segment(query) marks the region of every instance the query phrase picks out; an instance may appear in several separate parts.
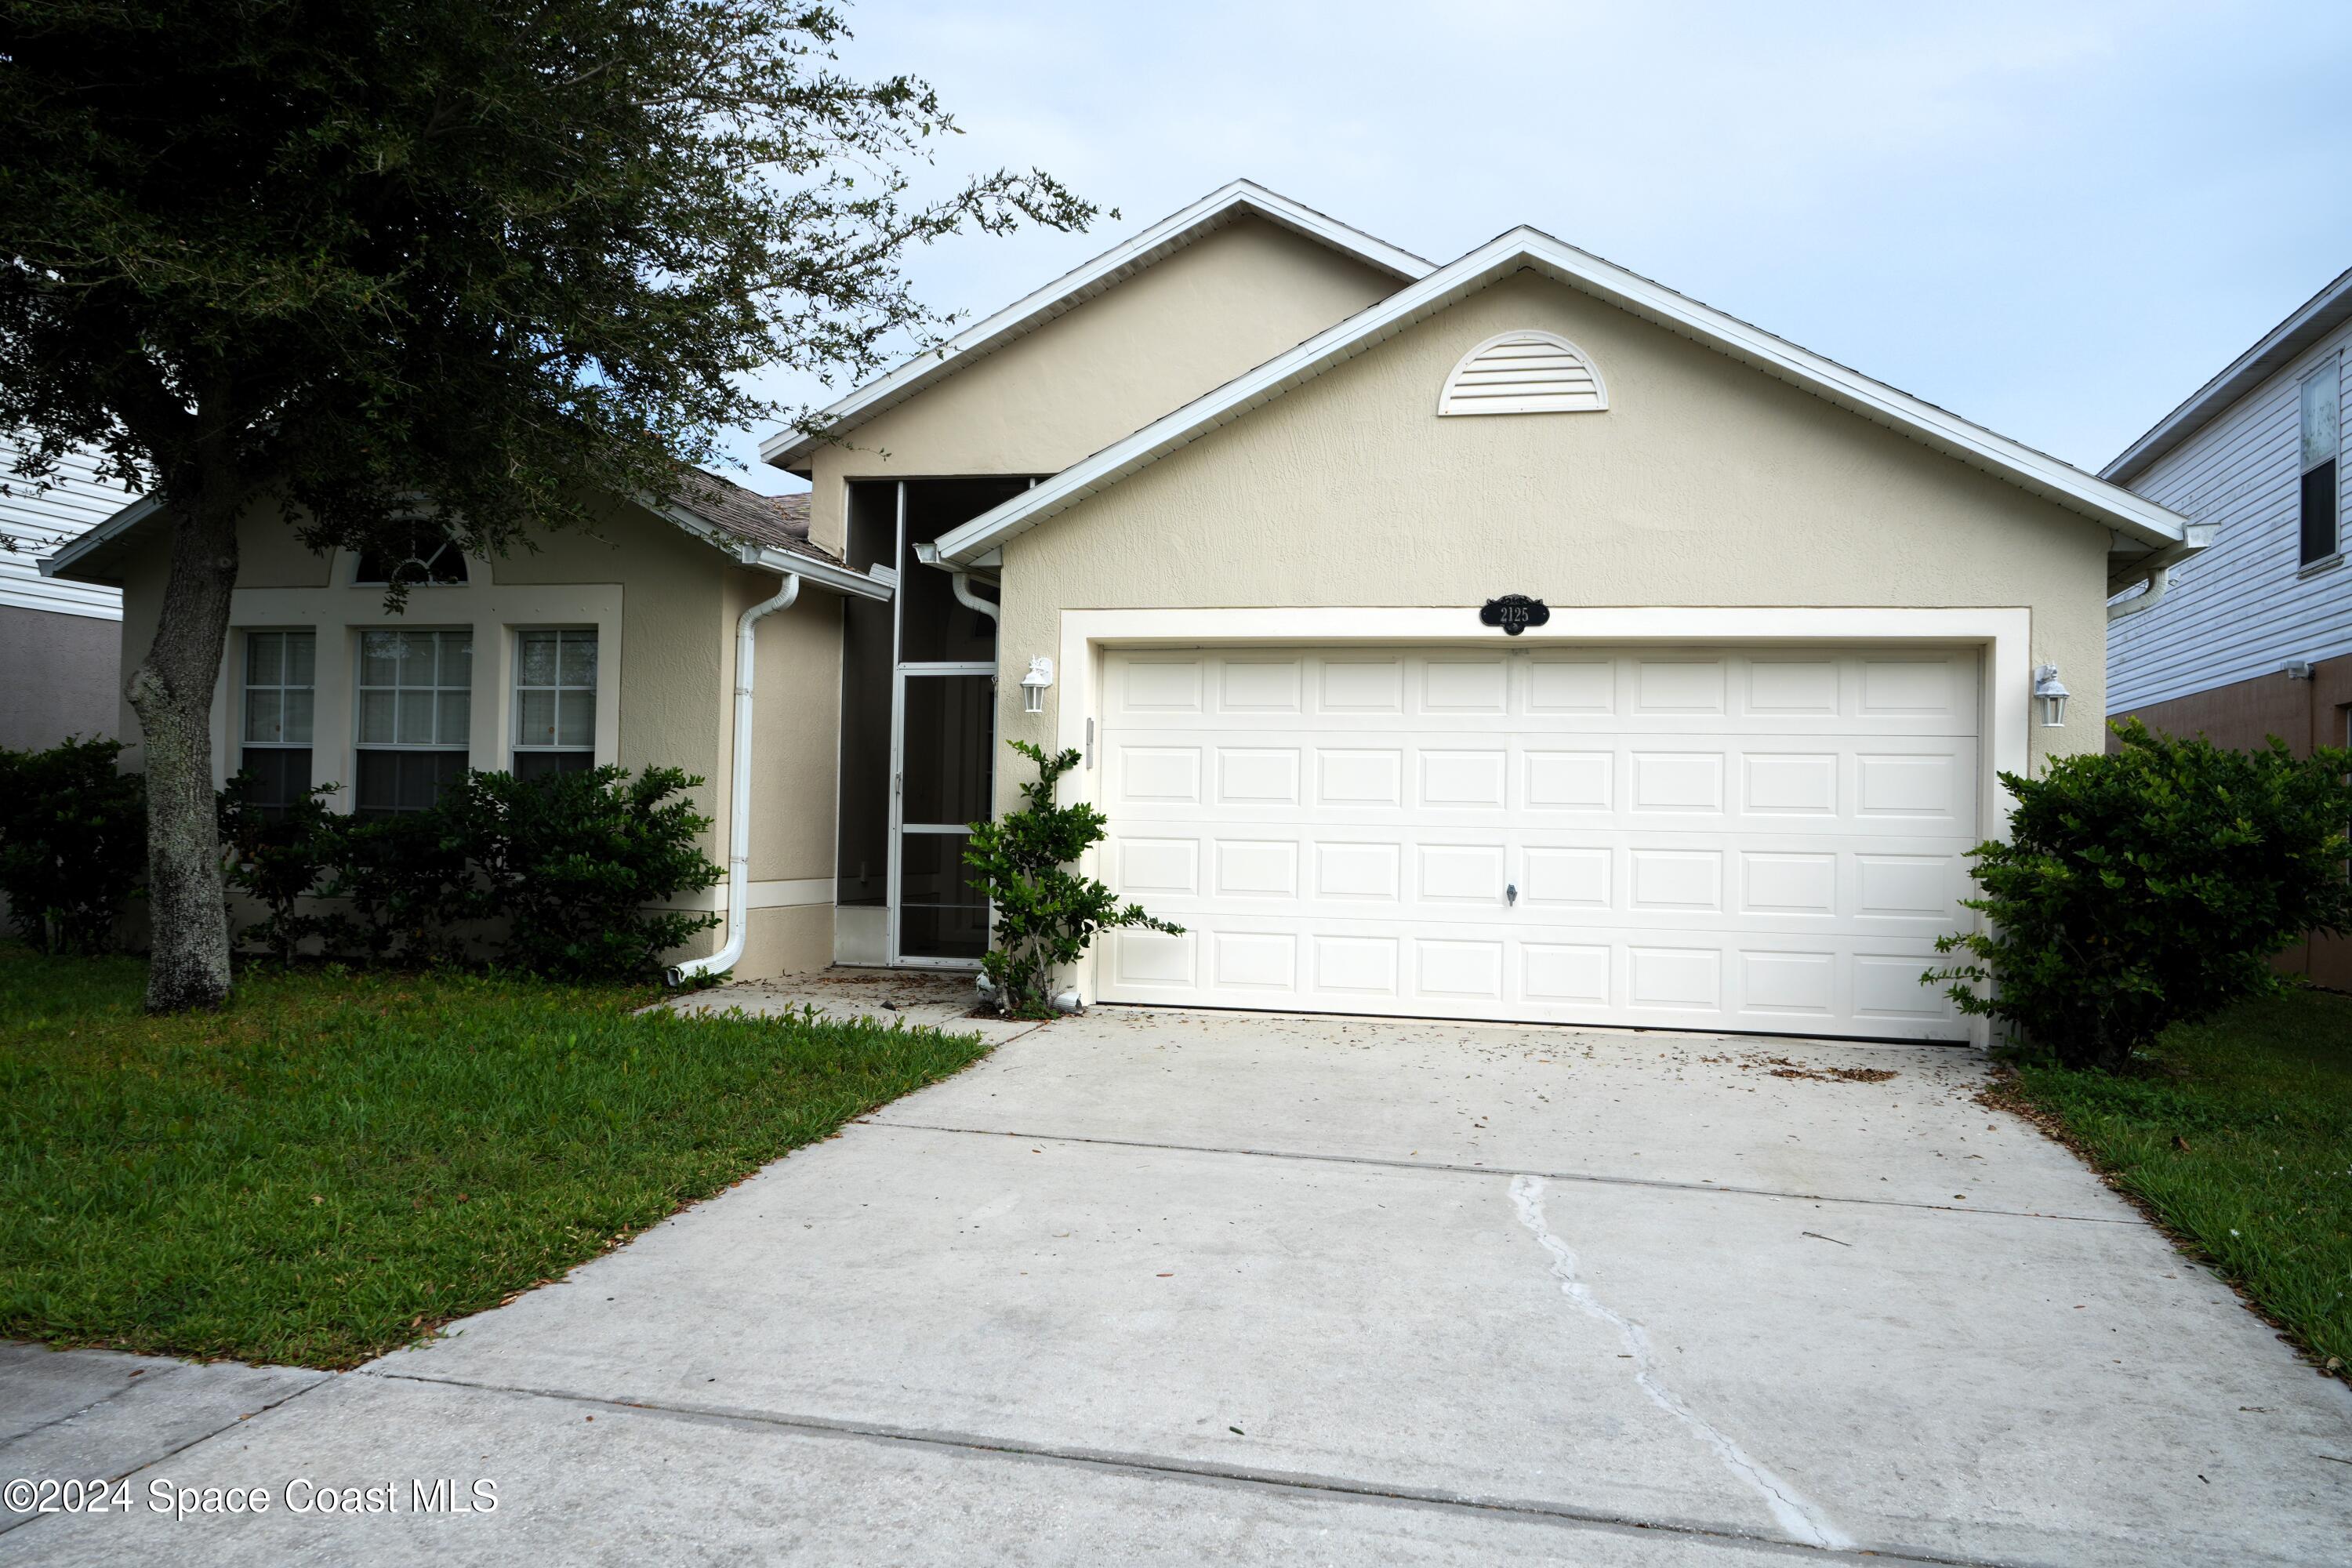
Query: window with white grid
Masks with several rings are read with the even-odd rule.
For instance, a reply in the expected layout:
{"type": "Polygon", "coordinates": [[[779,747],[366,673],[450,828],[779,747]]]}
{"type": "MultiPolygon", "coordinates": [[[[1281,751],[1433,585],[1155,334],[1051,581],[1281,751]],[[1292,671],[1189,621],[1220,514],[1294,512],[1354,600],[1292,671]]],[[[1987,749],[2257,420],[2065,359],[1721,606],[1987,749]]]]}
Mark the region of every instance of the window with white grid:
{"type": "Polygon", "coordinates": [[[362,633],[358,678],[358,759],[355,808],[361,815],[376,816],[426,808],[467,769],[470,719],[472,636],[471,630],[368,629],[362,633]]]}
{"type": "Polygon", "coordinates": [[[280,813],[310,788],[316,637],[311,630],[254,630],[244,633],[240,770],[251,802],[268,813],[280,813]]]}
{"type": "Polygon", "coordinates": [[[595,719],[598,671],[597,632],[593,629],[528,629],[518,633],[514,698],[515,727],[513,772],[524,779],[549,773],[583,771],[594,766],[595,719]]]}

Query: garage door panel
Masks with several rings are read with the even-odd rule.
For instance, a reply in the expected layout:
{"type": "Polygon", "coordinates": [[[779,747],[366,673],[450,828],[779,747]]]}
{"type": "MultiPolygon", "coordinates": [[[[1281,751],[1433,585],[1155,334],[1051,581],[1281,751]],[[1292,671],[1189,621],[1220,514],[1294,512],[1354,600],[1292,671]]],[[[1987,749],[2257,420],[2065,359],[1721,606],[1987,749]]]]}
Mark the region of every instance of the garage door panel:
{"type": "Polygon", "coordinates": [[[1112,653],[1106,661],[1103,798],[1114,833],[1102,862],[1116,890],[1188,927],[1185,936],[1114,932],[1097,974],[1105,999],[1418,1015],[1948,1037],[1963,1033],[1948,1001],[1917,983],[1938,933],[1969,926],[1966,851],[1979,838],[1976,654],[1932,649],[1353,649],[1112,653]]]}
{"type": "Polygon", "coordinates": [[[1200,892],[1200,840],[1192,837],[1149,837],[1123,835],[1112,841],[1109,880],[1127,899],[1192,899],[1200,892]]]}
{"type": "Polygon", "coordinates": [[[1315,695],[1311,708],[1318,715],[1355,716],[1374,713],[1401,715],[1404,710],[1404,662],[1402,658],[1331,657],[1313,661],[1317,678],[1310,684],[1315,695]]]}
{"type": "Polygon", "coordinates": [[[1632,662],[1632,700],[1626,713],[1634,719],[1665,717],[1680,721],[1695,717],[1721,718],[1727,714],[1730,675],[1722,658],[1701,655],[1639,655],[1632,662]]]}
{"type": "Polygon", "coordinates": [[[1542,933],[1489,925],[1401,935],[1392,926],[1336,924],[1305,931],[1228,920],[1224,928],[1167,938],[1154,933],[1114,932],[1106,951],[1105,990],[1108,999],[1210,1005],[1696,1027],[1950,1037],[1959,1023],[1946,998],[1916,982],[1937,960],[1930,943],[1743,931],[1542,933]]]}
{"type": "Polygon", "coordinates": [[[1267,993],[1286,996],[1297,988],[1297,935],[1289,931],[1217,931],[1207,934],[1211,972],[1208,984],[1218,990],[1267,993]]]}
{"type": "Polygon", "coordinates": [[[1932,935],[1967,922],[1960,900],[1971,895],[1963,840],[1926,837],[1880,840],[1868,849],[1801,835],[1746,836],[1728,845],[1717,835],[1628,832],[1491,834],[1474,828],[1427,828],[1407,835],[1395,828],[1263,825],[1240,832],[1202,821],[1183,832],[1117,835],[1105,866],[1113,891],[1177,919],[1213,917],[1225,900],[1260,906],[1272,900],[1299,917],[1353,918],[1373,905],[1396,917],[1444,922],[1508,918],[1516,910],[1560,925],[1672,930],[1737,923],[1758,931],[1808,931],[1831,926],[1892,934],[1932,935]]]}
{"type": "Polygon", "coordinates": [[[1315,805],[1319,809],[1399,808],[1404,804],[1405,754],[1403,749],[1346,744],[1317,747],[1314,753],[1315,805]]]}
{"type": "Polygon", "coordinates": [[[1506,782],[1509,772],[1507,748],[1462,749],[1449,746],[1424,744],[1414,749],[1415,804],[1425,810],[1453,812],[1467,810],[1502,811],[1507,807],[1506,782]]]}
{"type": "Polygon", "coordinates": [[[1607,720],[1617,714],[1618,662],[1607,657],[1572,656],[1537,656],[1528,662],[1526,713],[1538,723],[1563,723],[1578,720],[1607,720]]]}
{"type": "Polygon", "coordinates": [[[1276,899],[1294,901],[1300,894],[1300,844],[1290,839],[1244,839],[1222,837],[1215,840],[1213,891],[1217,898],[1276,899]]]}
{"type": "Polygon", "coordinates": [[[1547,816],[1580,815],[1608,818],[1617,797],[1616,779],[1620,771],[1620,757],[1615,749],[1572,748],[1530,744],[1521,748],[1519,804],[1524,810],[1547,816]]]}
{"type": "Polygon", "coordinates": [[[1219,805],[1265,808],[1297,807],[1302,805],[1302,753],[1298,749],[1226,745],[1212,748],[1214,758],[1215,800],[1219,805]]]}
{"type": "Polygon", "coordinates": [[[1503,656],[1460,658],[1433,656],[1418,662],[1421,673],[1422,711],[1430,714],[1479,714],[1499,716],[1509,711],[1510,662],[1503,656]]]}
{"type": "Polygon", "coordinates": [[[1720,816],[1727,809],[1727,755],[1721,751],[1696,751],[1639,746],[1630,751],[1626,812],[1635,821],[1664,815],[1685,818],[1694,816],[1720,816]]]}
{"type": "Polygon", "coordinates": [[[1255,658],[1228,658],[1218,660],[1215,688],[1218,711],[1224,714],[1273,714],[1295,716],[1301,712],[1305,692],[1303,662],[1296,658],[1268,656],[1255,658]]]}

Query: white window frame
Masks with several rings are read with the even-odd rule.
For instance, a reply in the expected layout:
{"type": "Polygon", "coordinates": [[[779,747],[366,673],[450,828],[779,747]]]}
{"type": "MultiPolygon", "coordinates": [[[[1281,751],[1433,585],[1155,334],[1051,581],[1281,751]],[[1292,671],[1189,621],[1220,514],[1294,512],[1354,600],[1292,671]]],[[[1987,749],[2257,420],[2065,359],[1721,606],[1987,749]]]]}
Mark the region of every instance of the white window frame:
{"type": "Polygon", "coordinates": [[[318,679],[318,639],[316,628],[305,626],[239,627],[238,700],[236,721],[237,749],[241,751],[247,748],[289,749],[312,749],[315,743],[318,679]],[[311,679],[298,686],[286,681],[282,650],[279,679],[273,683],[256,683],[250,676],[256,637],[292,638],[308,637],[311,642],[311,679]],[[252,694],[257,691],[275,691],[279,696],[279,734],[275,740],[257,740],[248,735],[252,712],[252,694]],[[285,694],[297,689],[311,693],[310,735],[296,742],[284,736],[285,694]]]}
{"type": "Polygon", "coordinates": [[[475,764],[474,737],[481,641],[478,626],[457,624],[413,626],[403,625],[357,627],[352,673],[352,796],[353,811],[361,809],[360,754],[369,752],[465,752],[468,768],[475,764]],[[382,634],[435,638],[435,684],[428,688],[372,685],[366,681],[366,638],[382,634]],[[399,741],[399,693],[417,690],[431,691],[435,740],[429,742],[399,741]],[[365,697],[373,690],[394,693],[393,729],[394,739],[384,742],[365,740],[365,697]],[[440,679],[440,638],[462,634],[467,640],[467,675],[463,687],[442,684],[440,679]],[[461,689],[467,697],[467,714],[462,735],[454,742],[441,736],[441,696],[461,689]]]}
{"type": "Polygon", "coordinates": [[[2312,574],[2341,561],[2345,551],[2343,490],[2345,484],[2342,355],[2340,350],[2329,353],[2324,362],[2296,380],[2294,402],[2297,467],[2295,470],[2294,508],[2298,573],[2312,574]],[[2308,560],[2303,557],[2301,501],[2304,478],[2331,461],[2336,465],[2335,485],[2330,500],[2330,549],[2308,560]],[[2331,395],[2326,401],[2334,420],[2334,445],[2328,455],[2315,462],[2305,460],[2304,407],[2311,387],[2323,385],[2331,395]]]}
{"type": "Polygon", "coordinates": [[[524,753],[563,754],[586,753],[593,768],[599,753],[598,711],[603,686],[602,636],[595,626],[514,626],[510,631],[509,650],[510,675],[506,687],[510,715],[506,724],[510,762],[524,753]],[[528,742],[522,739],[525,691],[552,692],[556,701],[557,740],[544,743],[528,742]],[[523,642],[528,637],[551,635],[557,637],[556,684],[550,686],[524,681],[523,642]],[[591,683],[584,687],[562,684],[562,638],[585,638],[596,651],[591,683]],[[564,744],[560,741],[564,696],[584,693],[590,712],[589,742],[586,745],[564,744]]]}
{"type": "MultiPolygon", "coordinates": [[[[326,799],[330,809],[344,814],[355,809],[356,669],[362,632],[373,629],[472,628],[477,661],[468,765],[487,768],[509,752],[511,629],[520,626],[594,626],[600,635],[596,761],[600,766],[617,763],[626,653],[623,613],[625,587],[617,582],[499,584],[491,561],[470,556],[468,583],[419,587],[402,614],[386,610],[381,585],[353,584],[356,552],[338,548],[322,581],[299,587],[237,587],[231,594],[232,626],[311,628],[316,634],[313,782],[343,786],[326,799]]],[[[210,726],[215,787],[226,787],[237,752],[239,665],[225,658],[216,675],[210,726]]]]}
{"type": "MultiPolygon", "coordinates": [[[[459,547],[455,541],[445,540],[432,553],[436,558],[444,551],[456,551],[467,572],[466,579],[457,582],[419,581],[407,584],[410,592],[448,592],[467,589],[487,580],[483,575],[483,562],[459,547]]],[[[364,552],[355,548],[341,551],[345,566],[344,585],[358,587],[384,587],[390,585],[388,578],[364,576],[360,573],[364,552]]]]}
{"type": "Polygon", "coordinates": [[[249,750],[303,751],[311,754],[310,775],[304,782],[305,790],[316,786],[320,656],[320,633],[316,626],[298,626],[237,627],[234,661],[236,703],[232,721],[233,752],[225,762],[226,771],[232,774],[243,771],[244,753],[249,750]],[[283,647],[280,653],[280,679],[275,683],[255,684],[250,676],[256,637],[310,638],[311,648],[310,680],[299,686],[288,682],[283,647]],[[249,736],[255,691],[273,691],[278,694],[279,721],[278,739],[255,740],[249,736]],[[286,695],[295,690],[308,691],[312,699],[308,734],[299,741],[285,738],[286,695]]]}

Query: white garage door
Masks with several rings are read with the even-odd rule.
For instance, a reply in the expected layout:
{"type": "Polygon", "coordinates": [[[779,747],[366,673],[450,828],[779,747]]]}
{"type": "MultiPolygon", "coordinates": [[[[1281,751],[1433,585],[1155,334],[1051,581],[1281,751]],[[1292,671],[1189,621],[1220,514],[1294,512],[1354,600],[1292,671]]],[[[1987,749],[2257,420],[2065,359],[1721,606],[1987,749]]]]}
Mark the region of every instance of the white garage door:
{"type": "Polygon", "coordinates": [[[1106,1001],[1910,1037],[1964,1038],[1965,1030],[1938,990],[1918,984],[1937,935],[1968,923],[1965,852],[1979,840],[1979,657],[1975,649],[1486,648],[1118,651],[1106,658],[1099,799],[1110,818],[1105,876],[1120,893],[1189,928],[1183,938],[1120,932],[1108,939],[1096,981],[1106,1001]]]}

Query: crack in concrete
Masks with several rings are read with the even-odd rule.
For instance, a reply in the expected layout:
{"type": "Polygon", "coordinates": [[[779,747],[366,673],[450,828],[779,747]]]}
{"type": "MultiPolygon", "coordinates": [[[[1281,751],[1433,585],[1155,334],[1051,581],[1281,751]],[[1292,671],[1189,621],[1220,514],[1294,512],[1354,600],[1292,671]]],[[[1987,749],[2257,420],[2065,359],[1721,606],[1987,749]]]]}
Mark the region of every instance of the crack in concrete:
{"type": "MultiPolygon", "coordinates": [[[[337,1374],[327,1373],[251,1411],[241,1413],[218,1427],[202,1433],[161,1452],[143,1458],[103,1478],[110,1484],[142,1471],[211,1440],[289,1402],[333,1382],[337,1374]]],[[[0,1535],[44,1519],[80,1517],[65,1513],[51,1514],[31,1512],[0,1518],[0,1535]]],[[[128,1390],[93,1403],[79,1414],[99,1408],[128,1390]]]]}
{"type": "MultiPolygon", "coordinates": [[[[134,1389],[142,1386],[137,1377],[127,1375],[121,1385],[79,1408],[35,1425],[0,1443],[0,1455],[5,1455],[7,1448],[37,1434],[76,1420],[123,1397],[134,1389]]],[[[184,1369],[176,1366],[168,1366],[163,1370],[159,1382],[184,1369]]],[[[71,1351],[52,1353],[73,1354],[71,1351]]]]}
{"type": "Polygon", "coordinates": [[[1563,1294],[1583,1312],[1615,1328],[1632,1353],[1636,1381],[1653,1403],[1698,1435],[1732,1473],[1759,1493],[1780,1528],[1805,1544],[1835,1551],[1856,1551],[1858,1543],[1836,1526],[1820,1508],[1742,1449],[1733,1438],[1696,1414],[1682,1398],[1664,1385],[1658,1360],[1641,1324],[1604,1305],[1579,1276],[1576,1253],[1547,1226],[1543,1205],[1544,1181],[1521,1173],[1511,1178],[1509,1193],[1519,1219],[1551,1258],[1551,1270],[1563,1294]]]}
{"type": "MultiPolygon", "coordinates": [[[[852,1124],[878,1128],[1167,1152],[1218,1154],[1493,1177],[1507,1173],[1505,1168],[1491,1165],[1264,1149],[1240,1145],[1209,1145],[920,1123],[871,1116],[858,1119],[852,1124]]],[[[2097,1215],[2011,1209],[1898,1199],[1838,1195],[1718,1184],[1582,1173],[1545,1171],[1532,1173],[1545,1180],[1807,1202],[1900,1208],[1971,1215],[2141,1226],[2147,1222],[2137,1215],[2097,1215]]]]}
{"type": "Polygon", "coordinates": [[[1378,1503],[1527,1517],[1576,1528],[1684,1536],[1781,1552],[1812,1563],[1836,1558],[1937,1568],[2020,1568],[2008,1561],[1893,1548],[1872,1549],[1778,1539],[1742,1528],[1692,1521],[1644,1518],[1546,1500],[1492,1497],[1324,1475],[1213,1464],[1163,1456],[1074,1447],[749,1408],[592,1394],[568,1390],[489,1383],[466,1378],[362,1369],[345,1374],[517,1397],[548,1399],[670,1419],[771,1427],[824,1436],[950,1449],[1053,1464],[1081,1466],[1184,1481],[1300,1491],[1378,1503]]]}

